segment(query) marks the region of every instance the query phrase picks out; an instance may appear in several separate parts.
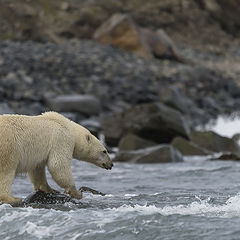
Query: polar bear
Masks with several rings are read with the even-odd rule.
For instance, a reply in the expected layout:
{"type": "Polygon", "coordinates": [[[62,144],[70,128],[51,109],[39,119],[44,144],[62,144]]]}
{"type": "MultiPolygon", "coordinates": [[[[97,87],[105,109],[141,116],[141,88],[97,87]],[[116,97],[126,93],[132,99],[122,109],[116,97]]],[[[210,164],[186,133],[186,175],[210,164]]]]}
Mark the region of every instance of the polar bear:
{"type": "Polygon", "coordinates": [[[34,187],[35,191],[40,190],[47,192],[54,192],[55,190],[50,187],[47,182],[45,172],[45,166],[47,166],[50,173],[57,184],[64,189],[67,194],[74,198],[78,199],[82,199],[82,193],[76,189],[72,175],[71,168],[71,160],[74,158],[92,163],[102,168],[111,169],[113,164],[105,148],[100,141],[85,128],[74,122],[55,112],[46,112],[41,115],[35,116],[31,116],[8,114],[0,116],[0,202],[5,203],[16,204],[21,202],[21,199],[15,198],[11,195],[11,186],[15,176],[19,173],[27,173],[34,187]]]}

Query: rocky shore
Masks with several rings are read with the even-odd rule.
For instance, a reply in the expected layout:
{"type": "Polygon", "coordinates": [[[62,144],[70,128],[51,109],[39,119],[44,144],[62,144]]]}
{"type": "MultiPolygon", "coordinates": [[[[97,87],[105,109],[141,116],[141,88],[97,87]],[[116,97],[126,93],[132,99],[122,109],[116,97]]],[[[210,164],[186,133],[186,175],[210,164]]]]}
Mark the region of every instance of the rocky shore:
{"type": "Polygon", "coordinates": [[[221,152],[232,153],[222,158],[240,159],[239,148],[234,140],[224,138],[208,131],[205,135],[194,135],[196,127],[204,124],[222,114],[231,114],[240,110],[240,96],[239,67],[237,63],[240,59],[239,42],[236,22],[234,17],[239,12],[237,7],[231,18],[228,14],[235,1],[230,1],[225,14],[220,9],[225,1],[211,1],[212,5],[203,0],[199,1],[162,1],[156,5],[150,1],[146,8],[142,9],[139,4],[128,3],[123,9],[122,1],[112,5],[113,9],[107,8],[109,2],[105,0],[100,4],[95,1],[76,1],[62,2],[58,7],[52,0],[48,3],[27,1],[20,5],[13,2],[0,1],[0,11],[3,24],[0,30],[0,113],[13,113],[33,115],[50,110],[57,111],[89,128],[94,134],[104,136],[110,151],[115,147],[119,147],[120,151],[114,160],[138,162],[154,162],[183,161],[182,155],[206,155],[221,152]],[[128,49],[129,45],[115,38],[119,22],[127,35],[134,45],[134,49],[128,49]],[[14,17],[19,26],[12,25],[7,15],[11,11],[22,13],[14,17]],[[28,22],[35,22],[36,28],[32,29],[28,22]],[[146,17],[144,22],[140,13],[144,13],[146,17]],[[201,27],[197,36],[197,23],[201,27]],[[153,6],[157,8],[161,14],[156,13],[153,6]],[[182,14],[178,13],[177,9],[182,9],[182,14]],[[220,17],[226,14],[225,21],[220,17]],[[196,22],[197,15],[201,21],[196,22]],[[81,10],[78,16],[76,9],[81,10]],[[126,15],[118,14],[123,11],[126,15]],[[47,28],[47,18],[49,23],[47,28]]]}

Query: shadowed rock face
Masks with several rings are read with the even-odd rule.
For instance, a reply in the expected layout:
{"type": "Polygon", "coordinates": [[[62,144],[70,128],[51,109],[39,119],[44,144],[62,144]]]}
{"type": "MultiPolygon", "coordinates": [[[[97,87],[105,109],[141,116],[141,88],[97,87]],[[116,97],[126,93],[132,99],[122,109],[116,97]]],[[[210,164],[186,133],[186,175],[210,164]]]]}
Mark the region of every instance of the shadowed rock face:
{"type": "Polygon", "coordinates": [[[139,105],[123,112],[123,113],[113,115],[108,118],[103,122],[104,126],[104,133],[106,138],[106,142],[113,145],[118,142],[122,135],[129,132],[133,133],[143,138],[153,141],[157,143],[169,143],[173,138],[177,136],[181,136],[187,139],[190,131],[181,113],[160,103],[155,103],[153,104],[145,104],[139,105]]]}
{"type": "Polygon", "coordinates": [[[125,162],[142,163],[161,163],[178,162],[182,162],[183,158],[180,152],[172,147],[171,145],[158,145],[156,146],[155,146],[138,150],[128,151],[120,151],[116,156],[114,160],[115,161],[125,162]]]}

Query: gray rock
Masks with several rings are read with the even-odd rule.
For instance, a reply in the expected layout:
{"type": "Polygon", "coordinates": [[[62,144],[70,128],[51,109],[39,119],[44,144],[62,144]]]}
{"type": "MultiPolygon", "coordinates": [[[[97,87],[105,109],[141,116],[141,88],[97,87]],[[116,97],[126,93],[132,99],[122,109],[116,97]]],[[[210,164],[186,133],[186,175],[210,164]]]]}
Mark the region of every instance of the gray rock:
{"type": "Polygon", "coordinates": [[[134,134],[131,134],[131,133],[122,137],[119,143],[119,150],[127,151],[128,150],[135,150],[145,148],[156,145],[157,144],[153,142],[142,138],[134,134]]]}
{"type": "Polygon", "coordinates": [[[217,152],[230,152],[238,154],[240,154],[240,149],[237,143],[232,139],[218,135],[218,134],[212,131],[194,131],[196,132],[192,132],[190,136],[191,141],[197,145],[210,151],[217,152]]]}
{"type": "Polygon", "coordinates": [[[14,114],[14,110],[6,103],[0,103],[0,115],[5,114],[14,114]]]}
{"type": "Polygon", "coordinates": [[[101,109],[99,100],[94,96],[92,95],[88,95],[74,94],[72,95],[60,95],[55,98],[47,99],[47,103],[51,110],[61,112],[76,112],[81,113],[87,116],[97,115],[99,114],[101,109]]]}
{"type": "Polygon", "coordinates": [[[200,147],[193,143],[188,141],[185,139],[181,137],[176,137],[171,143],[171,145],[182,153],[183,155],[187,156],[191,156],[198,155],[196,156],[207,155],[211,153],[207,150],[200,147]]]}
{"type": "Polygon", "coordinates": [[[182,162],[183,158],[180,152],[172,147],[171,145],[158,145],[156,146],[155,146],[138,150],[128,151],[120,151],[116,156],[114,160],[115,161],[127,162],[140,163],[161,163],[178,162],[182,162]]]}
{"type": "Polygon", "coordinates": [[[173,138],[177,136],[181,136],[188,139],[190,131],[181,113],[175,110],[160,103],[154,103],[152,104],[142,104],[131,108],[121,113],[114,114],[108,118],[103,122],[103,126],[104,132],[106,138],[106,142],[112,144],[118,142],[123,135],[130,132],[135,134],[143,138],[159,143],[170,143],[173,138]]]}

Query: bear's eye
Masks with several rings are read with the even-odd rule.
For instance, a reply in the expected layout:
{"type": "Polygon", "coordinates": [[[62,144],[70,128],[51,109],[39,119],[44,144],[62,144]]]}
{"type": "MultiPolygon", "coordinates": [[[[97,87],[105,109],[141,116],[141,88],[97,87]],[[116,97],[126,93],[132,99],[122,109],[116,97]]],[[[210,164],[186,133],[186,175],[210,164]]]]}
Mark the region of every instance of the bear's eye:
{"type": "Polygon", "coordinates": [[[102,152],[105,154],[107,154],[107,151],[105,150],[102,152]]]}

